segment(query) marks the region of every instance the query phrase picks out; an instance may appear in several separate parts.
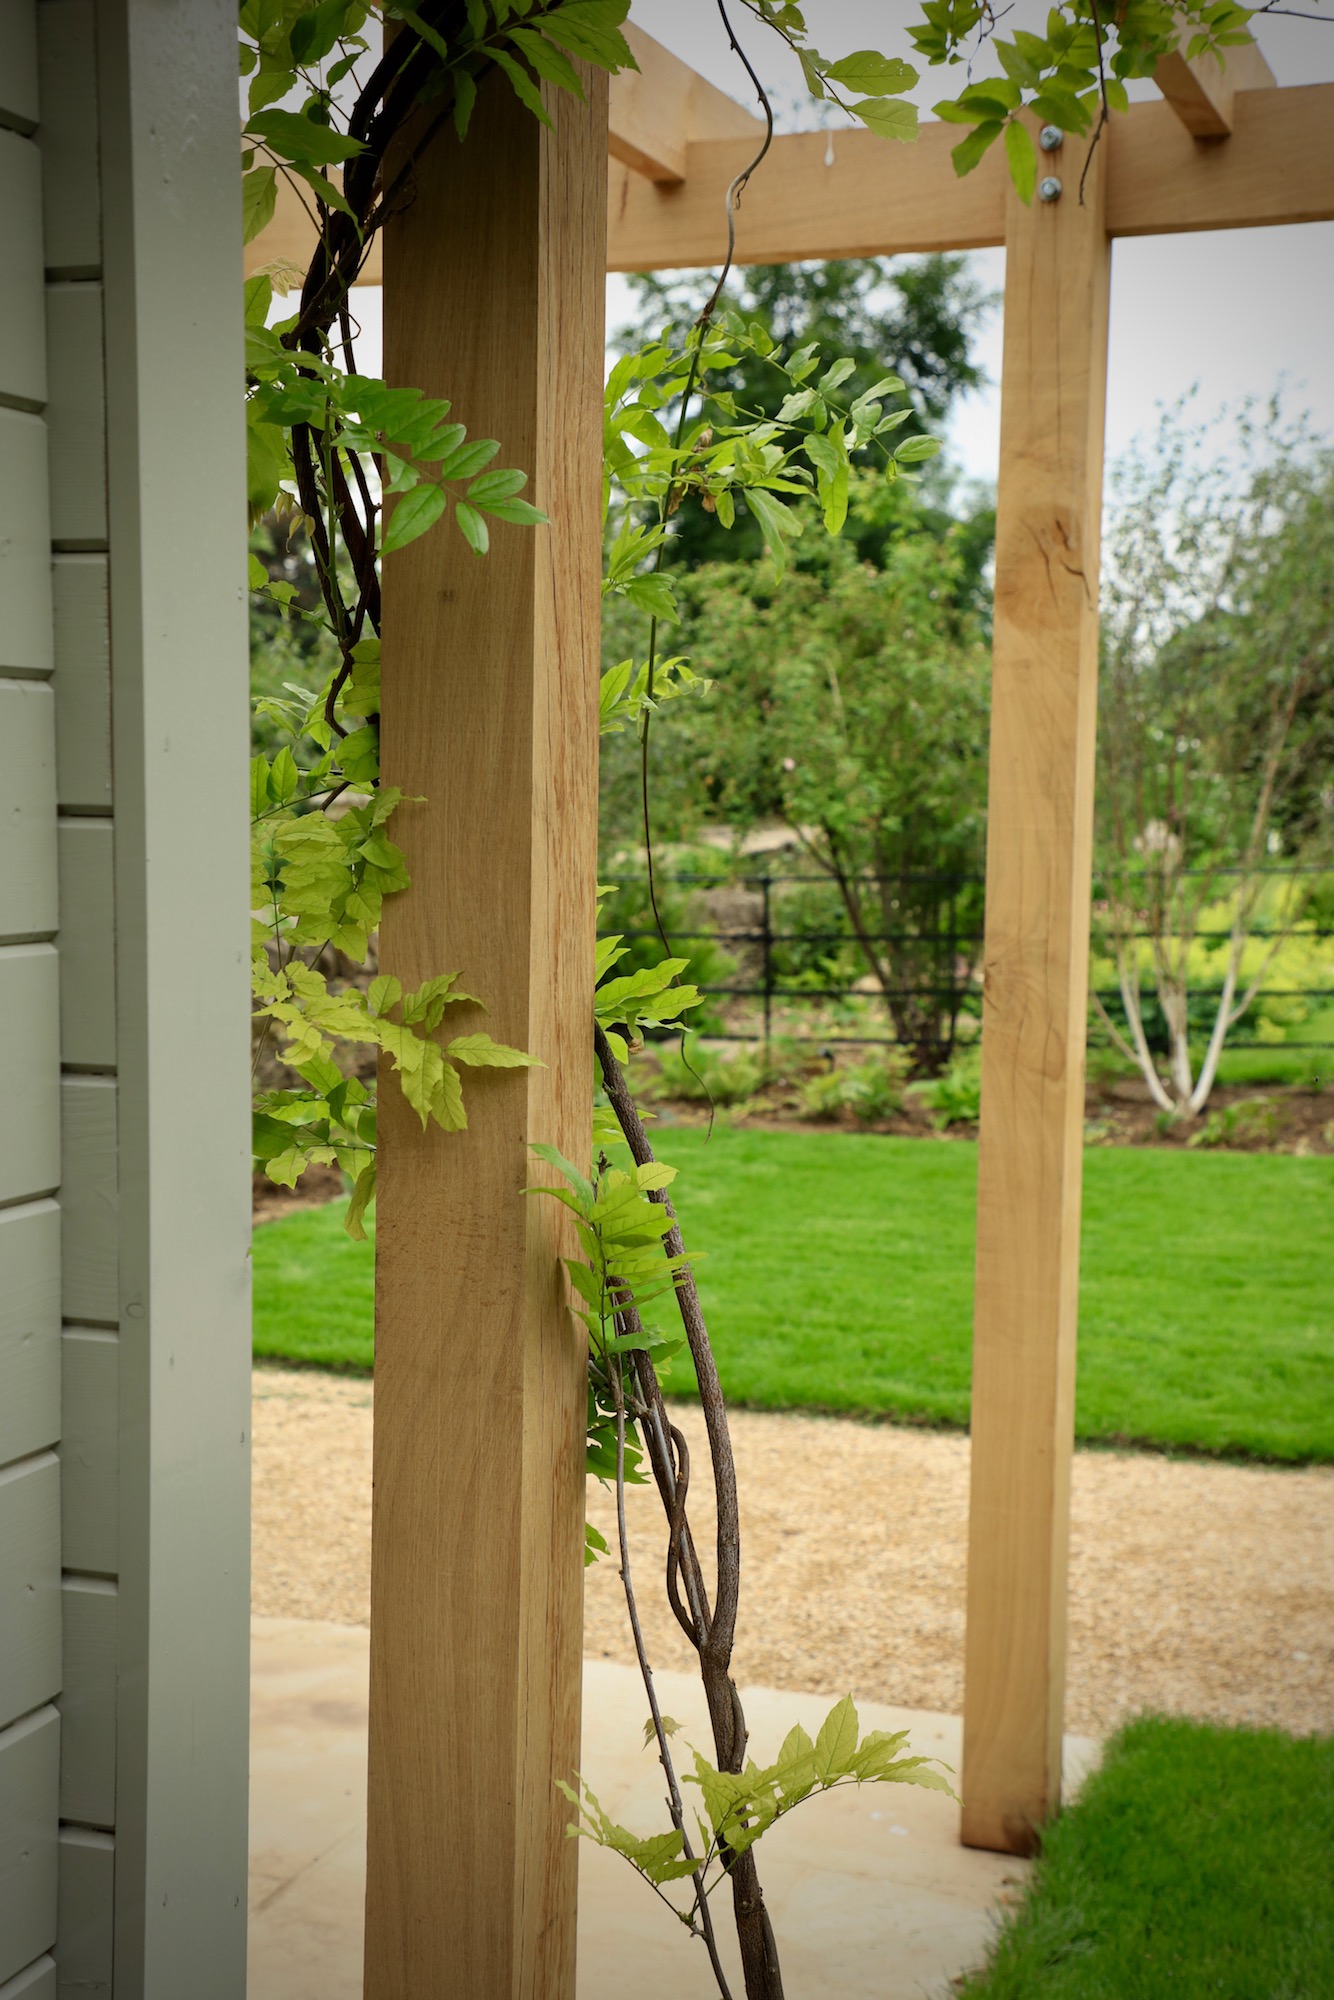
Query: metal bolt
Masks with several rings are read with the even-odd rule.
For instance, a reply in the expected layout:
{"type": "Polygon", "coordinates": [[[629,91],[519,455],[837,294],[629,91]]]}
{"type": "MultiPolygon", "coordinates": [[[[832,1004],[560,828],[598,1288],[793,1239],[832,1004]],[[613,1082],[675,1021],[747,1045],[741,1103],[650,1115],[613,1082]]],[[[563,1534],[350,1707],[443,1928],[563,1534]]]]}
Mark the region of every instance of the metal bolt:
{"type": "Polygon", "coordinates": [[[1057,150],[1062,146],[1065,134],[1061,127],[1051,124],[1046,124],[1041,129],[1039,135],[1039,143],[1042,149],[1047,152],[1052,152],[1057,150]]]}
{"type": "Polygon", "coordinates": [[[1053,176],[1044,178],[1039,184],[1038,191],[1040,200],[1045,203],[1052,203],[1059,199],[1062,193],[1062,181],[1058,178],[1053,176]]]}

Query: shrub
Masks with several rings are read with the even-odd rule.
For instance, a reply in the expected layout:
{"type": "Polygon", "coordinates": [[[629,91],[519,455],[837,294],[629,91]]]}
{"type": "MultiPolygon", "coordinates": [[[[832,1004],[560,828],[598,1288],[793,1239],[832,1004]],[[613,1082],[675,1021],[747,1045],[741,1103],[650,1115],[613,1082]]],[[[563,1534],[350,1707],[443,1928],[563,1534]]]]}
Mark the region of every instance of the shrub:
{"type": "Polygon", "coordinates": [[[981,1070],[980,1049],[972,1049],[955,1059],[940,1076],[908,1086],[909,1092],[925,1104],[937,1129],[942,1130],[956,1124],[977,1123],[980,1114],[981,1070]]]}
{"type": "Polygon", "coordinates": [[[804,1117],[826,1119],[848,1110],[862,1124],[882,1122],[902,1109],[909,1059],[905,1051],[893,1045],[856,1063],[823,1070],[806,1079],[801,1088],[801,1107],[804,1117]]]}

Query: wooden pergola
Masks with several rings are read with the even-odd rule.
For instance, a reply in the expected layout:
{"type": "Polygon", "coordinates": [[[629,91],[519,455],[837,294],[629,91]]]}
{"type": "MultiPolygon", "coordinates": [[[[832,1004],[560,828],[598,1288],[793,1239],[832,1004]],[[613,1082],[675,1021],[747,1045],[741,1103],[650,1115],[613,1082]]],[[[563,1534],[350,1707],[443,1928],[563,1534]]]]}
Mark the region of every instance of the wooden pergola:
{"type": "MultiPolygon", "coordinates": [[[[496,1077],[470,1132],[443,1142],[385,1091],[378,1233],[367,2000],[417,2000],[426,1991],[568,1999],[573,1992],[575,1857],[552,1780],[578,1765],[584,1376],[558,1280],[552,1206],[524,1201],[531,1141],[586,1148],[589,994],[594,922],[603,273],[717,264],[724,190],[754,149],[751,115],[640,33],[632,36],[641,73],[554,103],[551,133],[504,93],[485,94],[467,147],[436,147],[362,281],[384,284],[386,376],[450,398],[471,429],[498,436],[552,519],[542,533],[500,529],[485,565],[444,532],[397,555],[386,582],[382,727],[384,778],[422,801],[401,814],[414,887],[386,907],[381,960],[408,983],[457,965],[489,1002],[493,1033],[541,1055],[545,1069],[496,1077]]],[[[855,131],[778,137],[737,218],[739,263],[1007,248],[987,880],[963,1772],[963,1841],[1023,1853],[1059,1802],[1078,1278],[1098,633],[1098,568],[1111,241],[1115,238],[1334,218],[1334,85],[1280,89],[1251,44],[1217,64],[1163,62],[1159,97],[1113,119],[1080,186],[1084,141],[1043,157],[1063,192],[1025,208],[1010,188],[999,147],[964,180],[948,158],[958,132],[929,123],[910,147],[855,131]]],[[[308,248],[301,211],[284,206],[249,254],[254,267],[308,248]]]]}

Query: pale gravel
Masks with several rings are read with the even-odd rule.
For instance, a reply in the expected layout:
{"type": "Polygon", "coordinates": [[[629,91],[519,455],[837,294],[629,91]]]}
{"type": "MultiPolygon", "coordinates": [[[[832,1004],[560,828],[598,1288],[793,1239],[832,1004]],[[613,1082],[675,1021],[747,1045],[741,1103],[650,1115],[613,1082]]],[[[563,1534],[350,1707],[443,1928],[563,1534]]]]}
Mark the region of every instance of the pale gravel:
{"type": "MultiPolygon", "coordinates": [[[[1145,1453],[1078,1451],[1073,1476],[1067,1727],[1099,1735],[1142,1708],[1307,1731],[1334,1731],[1334,1472],[1173,1460],[1145,1453]]],[[[969,1443],[965,1437],[831,1419],[740,1411],[732,1416],[742,1510],[743,1598],[735,1667],[741,1681],[957,1713],[961,1707],[969,1443]]],[[[266,1366],[256,1371],[254,1415],[254,1608],[257,1613],[366,1624],[369,1614],[371,1384],[366,1381],[266,1366]]],[[[652,1658],[661,1667],[691,1668],[694,1656],[662,1599],[663,1522],[655,1490],[630,1489],[629,1511],[636,1582],[652,1658]]],[[[587,1573],[586,1650],[593,1656],[633,1662],[616,1566],[605,1558],[587,1573]]],[[[676,1410],[697,1470],[691,1510],[702,1542],[712,1530],[705,1500],[707,1449],[697,1411],[676,1410]]],[[[589,1515],[614,1545],[612,1497],[592,1486],[589,1515]]]]}

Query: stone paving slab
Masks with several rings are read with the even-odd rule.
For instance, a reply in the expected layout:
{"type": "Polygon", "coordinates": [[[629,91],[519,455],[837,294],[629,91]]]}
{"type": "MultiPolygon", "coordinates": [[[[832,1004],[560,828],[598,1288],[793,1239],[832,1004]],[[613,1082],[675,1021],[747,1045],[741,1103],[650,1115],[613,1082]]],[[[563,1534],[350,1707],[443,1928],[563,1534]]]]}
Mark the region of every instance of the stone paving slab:
{"type": "MultiPolygon", "coordinates": [[[[364,1877],[368,1635],[365,1628],[260,1617],[253,1624],[249,2000],[360,2000],[364,1877]]],[[[1027,1863],[960,1847],[957,1809],[944,1795],[913,1788],[879,1786],[848,1790],[808,1804],[764,1838],[761,1870],[792,2000],[946,2000],[950,1980],[982,1958],[999,1908],[1023,1888],[1027,1863]]],[[[626,1965],[633,1962],[635,2000],[706,2000],[713,1988],[704,1956],[621,1859],[584,1842],[581,1846],[578,2000],[606,2000],[626,1990],[626,1965]]],[[[610,1661],[585,1661],[585,1776],[611,1816],[645,1833],[667,1826],[660,1770],[641,1742],[647,1704],[635,1670],[610,1661]]],[[[755,1757],[767,1761],[796,1720],[813,1734],[830,1706],[828,1697],[749,1688],[744,1698],[755,1757]]],[[[912,1749],[959,1766],[961,1726],[957,1717],[864,1703],[862,1728],[910,1729],[912,1749]]],[[[683,1724],[684,1738],[709,1745],[699,1684],[679,1672],[655,1676],[661,1707],[683,1724]]],[[[1066,1784],[1070,1792],[1097,1759],[1097,1745],[1087,1738],[1066,1737],[1066,1784]]]]}

